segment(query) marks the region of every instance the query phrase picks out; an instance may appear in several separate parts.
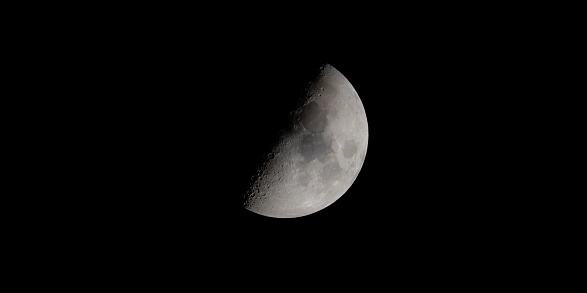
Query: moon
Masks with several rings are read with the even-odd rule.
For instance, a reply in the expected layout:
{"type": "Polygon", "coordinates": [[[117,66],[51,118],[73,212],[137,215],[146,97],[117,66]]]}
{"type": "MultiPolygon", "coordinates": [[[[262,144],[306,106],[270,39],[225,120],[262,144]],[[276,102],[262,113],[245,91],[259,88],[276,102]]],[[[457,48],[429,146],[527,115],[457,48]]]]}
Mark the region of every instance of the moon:
{"type": "Polygon", "coordinates": [[[341,197],[350,187],[357,177],[364,163],[368,144],[368,125],[364,107],[356,91],[346,77],[330,64],[321,65],[316,77],[306,87],[296,108],[290,112],[289,122],[279,134],[278,139],[254,176],[244,197],[244,208],[259,215],[276,218],[294,218],[309,215],[328,207],[341,197]]]}

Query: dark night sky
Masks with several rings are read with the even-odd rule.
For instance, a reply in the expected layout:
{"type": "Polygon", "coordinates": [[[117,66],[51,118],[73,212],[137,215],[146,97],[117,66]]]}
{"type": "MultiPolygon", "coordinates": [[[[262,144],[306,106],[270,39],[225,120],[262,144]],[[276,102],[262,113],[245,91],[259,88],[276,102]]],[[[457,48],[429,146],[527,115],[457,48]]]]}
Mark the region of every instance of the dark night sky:
{"type": "Polygon", "coordinates": [[[514,139],[513,131],[505,125],[519,106],[510,99],[517,93],[508,90],[519,65],[505,64],[520,53],[492,40],[488,27],[443,23],[440,17],[430,18],[412,16],[366,26],[349,24],[346,31],[328,26],[274,34],[266,24],[208,28],[197,22],[194,26],[139,27],[135,24],[113,27],[82,27],[60,34],[52,34],[38,42],[48,49],[32,61],[48,79],[39,87],[46,97],[33,108],[47,118],[36,131],[43,146],[38,155],[51,178],[46,185],[52,195],[38,204],[56,206],[46,228],[69,242],[69,247],[107,257],[149,255],[155,259],[167,256],[197,258],[199,253],[211,254],[228,265],[283,257],[294,263],[301,256],[344,264],[350,261],[411,264],[481,253],[485,259],[499,253],[504,237],[516,235],[513,212],[520,202],[511,199],[512,190],[505,188],[517,166],[510,166],[510,174],[499,170],[512,150],[504,137],[514,139]],[[369,124],[369,147],[363,168],[350,190],[331,206],[315,214],[295,219],[275,219],[258,216],[242,209],[240,200],[258,156],[262,154],[312,67],[323,62],[330,63],[348,78],[362,99],[369,124]]]}

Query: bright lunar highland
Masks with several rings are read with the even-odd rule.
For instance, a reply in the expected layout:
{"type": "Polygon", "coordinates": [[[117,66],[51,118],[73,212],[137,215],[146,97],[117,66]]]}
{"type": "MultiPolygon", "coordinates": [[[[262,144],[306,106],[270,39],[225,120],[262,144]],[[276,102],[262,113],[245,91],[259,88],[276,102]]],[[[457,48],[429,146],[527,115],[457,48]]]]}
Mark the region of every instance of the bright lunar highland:
{"type": "Polygon", "coordinates": [[[364,163],[368,142],[368,125],[364,107],[356,91],[347,78],[331,65],[327,64],[320,68],[318,75],[307,87],[298,105],[290,114],[290,125],[286,125],[280,133],[279,138],[252,180],[244,199],[244,207],[248,210],[261,215],[277,218],[294,218],[308,215],[324,209],[340,198],[350,187],[357,177],[364,163]]]}

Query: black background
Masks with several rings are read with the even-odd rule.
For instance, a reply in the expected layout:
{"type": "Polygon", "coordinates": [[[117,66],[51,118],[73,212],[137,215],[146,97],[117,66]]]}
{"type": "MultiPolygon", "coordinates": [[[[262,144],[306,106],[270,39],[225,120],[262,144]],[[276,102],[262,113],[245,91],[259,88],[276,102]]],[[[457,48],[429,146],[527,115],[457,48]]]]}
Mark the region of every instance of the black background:
{"type": "Polygon", "coordinates": [[[79,14],[71,18],[51,20],[52,26],[33,25],[30,45],[23,45],[23,71],[39,82],[25,86],[22,103],[33,124],[26,149],[34,159],[34,172],[45,175],[38,183],[46,195],[31,201],[48,216],[36,224],[54,244],[100,260],[100,265],[113,266],[120,262],[190,261],[237,270],[253,263],[318,266],[344,270],[350,262],[355,267],[400,263],[394,270],[415,271],[421,263],[432,269],[457,262],[461,266],[501,257],[524,232],[525,219],[518,212],[524,199],[514,196],[519,191],[509,185],[524,175],[516,172],[523,162],[511,159],[524,151],[514,143],[524,133],[515,117],[525,101],[520,96],[519,84],[526,82],[520,72],[528,66],[526,49],[518,44],[523,35],[501,27],[481,12],[448,16],[431,9],[397,9],[389,15],[352,17],[350,12],[333,12],[281,19],[281,13],[271,17],[204,18],[205,12],[189,16],[130,13],[114,16],[79,14]],[[315,66],[328,62],[349,79],[363,101],[369,125],[369,145],[365,163],[355,183],[337,202],[317,213],[296,219],[272,219],[243,210],[241,200],[253,171],[315,66]]]}

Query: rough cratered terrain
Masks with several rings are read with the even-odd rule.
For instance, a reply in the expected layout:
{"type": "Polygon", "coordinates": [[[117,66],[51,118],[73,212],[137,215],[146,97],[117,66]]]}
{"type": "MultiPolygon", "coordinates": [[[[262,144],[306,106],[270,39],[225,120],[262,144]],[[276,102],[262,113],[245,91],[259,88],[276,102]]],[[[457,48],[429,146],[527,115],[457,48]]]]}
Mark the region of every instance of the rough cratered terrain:
{"type": "Polygon", "coordinates": [[[357,93],[350,83],[340,72],[330,65],[324,65],[315,80],[309,84],[299,105],[291,114],[291,124],[286,127],[264,163],[252,179],[250,190],[245,194],[244,205],[246,209],[261,215],[278,218],[294,218],[314,213],[332,204],[346,192],[355,180],[364,162],[368,141],[368,126],[364,108],[357,93]]]}

